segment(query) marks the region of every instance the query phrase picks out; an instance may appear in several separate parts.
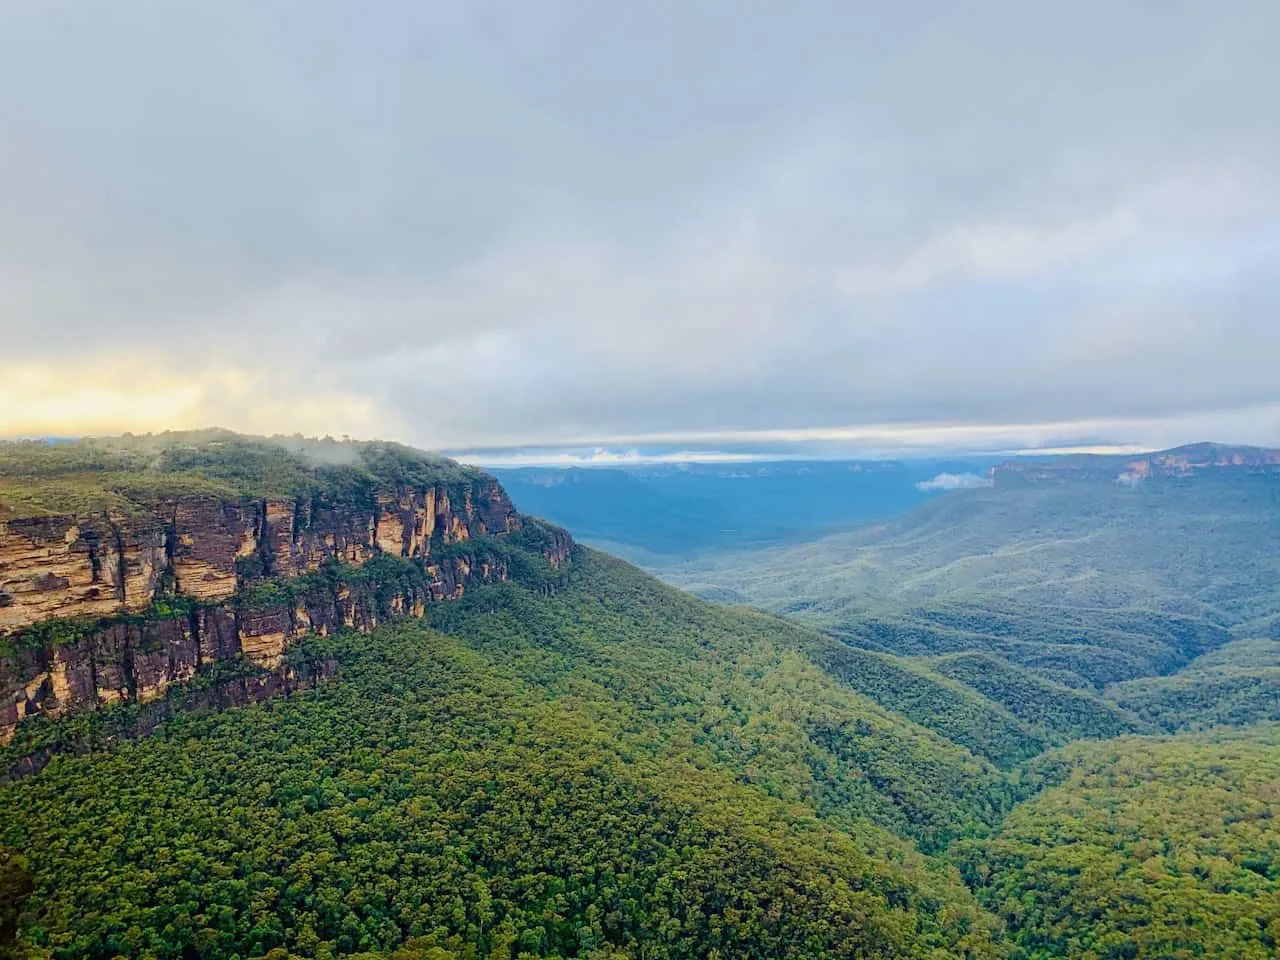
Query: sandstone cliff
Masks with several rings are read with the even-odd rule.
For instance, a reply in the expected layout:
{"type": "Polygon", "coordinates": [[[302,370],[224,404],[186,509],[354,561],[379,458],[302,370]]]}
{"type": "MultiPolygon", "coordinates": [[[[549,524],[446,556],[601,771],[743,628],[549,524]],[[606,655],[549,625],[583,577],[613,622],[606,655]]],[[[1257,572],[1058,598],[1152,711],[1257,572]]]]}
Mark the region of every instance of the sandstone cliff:
{"type": "MultiPolygon", "coordinates": [[[[470,584],[507,580],[514,558],[555,570],[567,563],[573,543],[564,531],[520,516],[495,478],[445,461],[413,459],[413,453],[395,449],[394,471],[386,468],[385,448],[354,447],[366,461],[336,477],[296,463],[301,492],[293,496],[232,495],[174,481],[164,472],[139,495],[83,513],[45,511],[22,517],[12,505],[0,516],[0,637],[8,651],[0,660],[0,742],[7,742],[24,719],[123,701],[148,702],[212,666],[242,657],[267,670],[277,669],[288,646],[301,636],[345,629],[368,630],[390,617],[421,616],[427,604],[459,598],[470,584]]],[[[229,473],[241,451],[210,457],[200,448],[207,473],[229,473]]],[[[95,492],[109,483],[93,474],[95,492]]],[[[38,490],[46,477],[24,481],[38,490]]]]}
{"type": "Polygon", "coordinates": [[[210,675],[207,682],[179,685],[166,697],[149,701],[136,711],[112,715],[101,728],[91,728],[29,747],[20,753],[6,767],[0,767],[0,784],[37,773],[45,767],[53,756],[60,753],[89,753],[115,741],[140,738],[151,734],[164,721],[178,714],[204,710],[219,710],[257,703],[301,690],[310,689],[337,675],[337,662],[328,658],[304,658],[295,663],[286,663],[273,670],[252,672],[229,670],[229,676],[210,675]]]}
{"type": "Polygon", "coordinates": [[[151,512],[140,515],[101,514],[16,517],[0,521],[0,632],[8,632],[53,617],[99,616],[146,608],[157,596],[172,593],[212,602],[230,597],[248,580],[272,576],[295,577],[333,560],[358,565],[378,553],[429,558],[432,540],[448,544],[487,534],[503,534],[519,528],[520,519],[496,480],[484,478],[465,485],[408,487],[382,493],[373,505],[330,506],[295,500],[269,499],[246,502],[204,495],[184,496],[158,503],[151,512]]]}

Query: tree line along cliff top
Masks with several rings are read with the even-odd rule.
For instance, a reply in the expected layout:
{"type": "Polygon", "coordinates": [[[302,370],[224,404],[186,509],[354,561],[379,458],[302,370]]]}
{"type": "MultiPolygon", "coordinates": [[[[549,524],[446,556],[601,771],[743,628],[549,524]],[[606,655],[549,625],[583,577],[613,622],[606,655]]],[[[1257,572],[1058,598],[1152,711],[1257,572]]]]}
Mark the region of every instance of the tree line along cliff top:
{"type": "Polygon", "coordinates": [[[185,495],[205,495],[229,499],[318,498],[337,503],[366,504],[380,492],[437,485],[469,484],[486,478],[483,472],[440,456],[385,441],[314,440],[296,436],[255,437],[218,429],[64,441],[35,440],[0,442],[0,519],[109,512],[122,515],[148,511],[154,504],[185,495]]]}

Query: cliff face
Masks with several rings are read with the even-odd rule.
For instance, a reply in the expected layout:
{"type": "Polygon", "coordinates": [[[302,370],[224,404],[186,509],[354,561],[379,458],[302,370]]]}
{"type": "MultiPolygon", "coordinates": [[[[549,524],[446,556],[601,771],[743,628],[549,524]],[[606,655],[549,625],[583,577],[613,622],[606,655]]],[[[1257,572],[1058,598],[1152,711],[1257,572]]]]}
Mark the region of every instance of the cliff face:
{"type": "Polygon", "coordinates": [[[418,489],[407,487],[379,495],[374,505],[341,507],[296,500],[267,499],[245,502],[195,495],[160,502],[144,515],[75,515],[20,517],[0,522],[0,634],[53,617],[101,616],[146,608],[156,597],[172,593],[211,602],[227,598],[251,580],[271,576],[293,577],[316,570],[329,560],[359,565],[378,553],[407,557],[429,557],[432,540],[450,545],[480,535],[508,533],[520,527],[520,519],[496,480],[490,478],[467,484],[436,485],[418,489]]]}
{"type": "Polygon", "coordinates": [[[1150,454],[1134,456],[1094,455],[1074,455],[1059,457],[1049,461],[1026,460],[1006,462],[994,468],[992,474],[996,487],[1021,486],[1031,484],[1060,483],[1077,481],[1137,483],[1150,479],[1172,479],[1206,475],[1259,475],[1280,477],[1280,450],[1202,443],[1150,454]]]}
{"type": "MultiPolygon", "coordinates": [[[[159,724],[178,714],[199,710],[218,710],[248,705],[314,687],[336,675],[338,666],[333,659],[315,658],[295,664],[286,664],[272,671],[234,676],[201,685],[188,685],[176,691],[176,695],[148,702],[138,713],[116,718],[104,735],[110,740],[135,739],[150,735],[159,724]]],[[[55,754],[68,752],[75,753],[92,752],[92,740],[70,738],[50,742],[22,754],[7,769],[0,769],[0,784],[37,773],[45,767],[55,754]]]]}
{"type": "Polygon", "coordinates": [[[23,719],[123,701],[149,702],[213,664],[243,656],[263,668],[280,669],[287,646],[304,635],[345,629],[370,630],[386,619],[422,615],[428,604],[461,597],[469,585],[509,579],[512,534],[521,534],[520,547],[554,569],[568,562],[573,543],[566,532],[537,523],[528,528],[495,479],[479,475],[467,481],[396,487],[348,505],[301,499],[227,499],[195,494],[160,500],[146,513],[17,517],[0,522],[0,635],[6,635],[12,651],[0,660],[0,742],[8,742],[23,719]]]}

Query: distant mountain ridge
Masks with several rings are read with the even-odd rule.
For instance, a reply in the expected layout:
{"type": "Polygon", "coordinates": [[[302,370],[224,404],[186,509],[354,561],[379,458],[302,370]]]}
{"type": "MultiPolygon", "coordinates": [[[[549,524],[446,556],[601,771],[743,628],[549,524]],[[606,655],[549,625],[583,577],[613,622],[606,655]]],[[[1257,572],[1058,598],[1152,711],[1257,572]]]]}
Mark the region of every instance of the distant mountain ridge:
{"type": "Polygon", "coordinates": [[[997,486],[1075,481],[1109,481],[1123,483],[1137,483],[1149,479],[1181,478],[1218,472],[1234,474],[1249,473],[1280,476],[1280,449],[1199,442],[1145,455],[1069,454],[1048,460],[1030,459],[1008,460],[994,467],[990,476],[997,486]]]}
{"type": "Polygon", "coordinates": [[[993,468],[993,486],[947,493],[897,517],[788,545],[708,553],[653,567],[668,580],[709,598],[755,605],[818,627],[857,647],[906,656],[937,656],[977,650],[1039,673],[1046,681],[1102,692],[1109,684],[1174,673],[1196,658],[1233,640],[1280,637],[1280,450],[1197,444],[1142,456],[1061,456],[1052,460],[1009,462],[993,468]]]}

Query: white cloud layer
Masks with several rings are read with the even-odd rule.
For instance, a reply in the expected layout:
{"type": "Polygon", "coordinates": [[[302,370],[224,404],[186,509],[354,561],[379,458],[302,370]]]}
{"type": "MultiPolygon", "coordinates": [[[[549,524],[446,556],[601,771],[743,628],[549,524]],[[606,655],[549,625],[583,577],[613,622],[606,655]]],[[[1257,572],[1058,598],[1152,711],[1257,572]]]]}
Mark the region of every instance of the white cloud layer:
{"type": "Polygon", "coordinates": [[[916,488],[925,492],[941,492],[959,490],[975,489],[992,486],[993,480],[971,473],[948,473],[944,472],[927,481],[922,481],[915,484],[916,488]]]}
{"type": "Polygon", "coordinates": [[[589,451],[571,450],[493,451],[449,451],[460,461],[491,468],[548,467],[573,468],[724,463],[744,463],[774,460],[776,455],[769,453],[744,453],[708,450],[645,451],[598,449],[589,451]]]}
{"type": "Polygon", "coordinates": [[[517,4],[318,0],[306,9],[271,0],[204,5],[125,0],[110,4],[0,3],[0,435],[220,424],[234,428],[389,436],[439,448],[556,444],[627,449],[657,435],[699,451],[737,442],[883,449],[1179,442],[1205,438],[1280,443],[1280,129],[1271,119],[1280,72],[1270,41],[1280,30],[1280,6],[1259,0],[1149,7],[1088,1],[1058,8],[1009,0],[911,4],[662,2],[627,6],[572,0],[517,4]]]}

